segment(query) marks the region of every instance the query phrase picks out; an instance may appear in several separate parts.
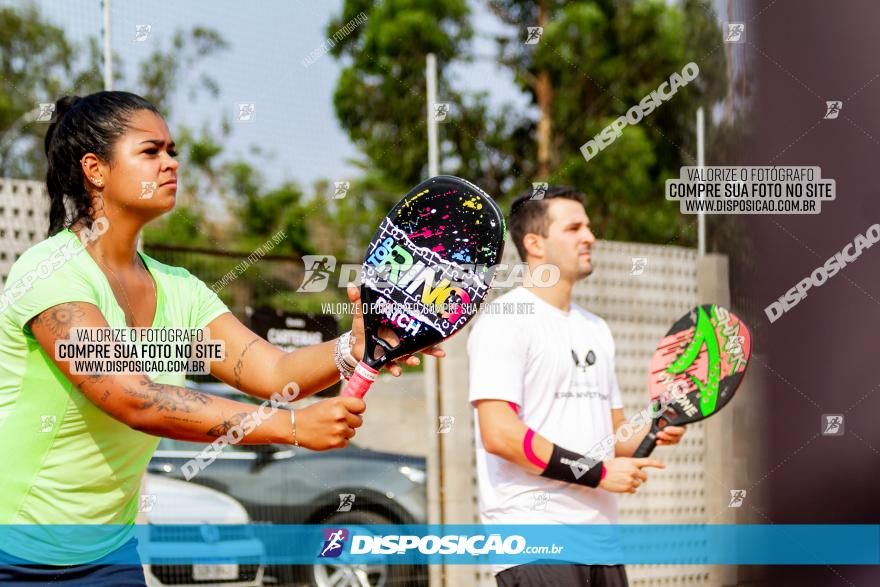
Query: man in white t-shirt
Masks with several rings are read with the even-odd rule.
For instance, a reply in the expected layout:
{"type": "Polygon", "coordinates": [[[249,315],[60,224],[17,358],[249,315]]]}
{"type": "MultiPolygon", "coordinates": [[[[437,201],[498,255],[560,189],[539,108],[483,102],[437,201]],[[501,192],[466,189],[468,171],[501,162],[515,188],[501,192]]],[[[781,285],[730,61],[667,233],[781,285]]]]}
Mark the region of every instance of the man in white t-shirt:
{"type": "MultiPolygon", "coordinates": [[[[484,312],[475,323],[467,345],[470,358],[470,399],[476,410],[476,449],[481,519],[485,524],[612,524],[617,522],[617,493],[632,493],[648,479],[643,467],[665,467],[659,460],[630,458],[649,428],[645,425],[626,441],[606,442],[625,420],[614,366],[615,344],[606,321],[571,302],[573,285],[593,272],[591,249],[595,241],[580,193],[569,188],[549,187],[542,199],[532,199],[529,192],[513,202],[508,224],[513,242],[530,270],[547,263],[559,268],[559,281],[548,287],[518,287],[496,299],[493,311],[484,312]],[[597,447],[604,447],[604,454],[597,454],[597,447]]],[[[589,585],[593,587],[618,587],[628,585],[623,565],[537,564],[494,567],[499,587],[524,587],[554,585],[589,585]]],[[[685,428],[668,426],[658,433],[658,445],[676,444],[680,440],[685,428]]]]}

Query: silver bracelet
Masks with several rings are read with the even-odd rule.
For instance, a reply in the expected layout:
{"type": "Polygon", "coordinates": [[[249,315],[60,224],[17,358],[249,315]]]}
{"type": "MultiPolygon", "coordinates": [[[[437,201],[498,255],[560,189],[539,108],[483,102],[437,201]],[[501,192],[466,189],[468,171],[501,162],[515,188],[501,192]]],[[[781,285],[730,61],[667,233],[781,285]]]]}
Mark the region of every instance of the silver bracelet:
{"type": "Polygon", "coordinates": [[[344,336],[347,336],[346,340],[343,345],[343,359],[346,363],[349,366],[354,370],[360,362],[352,353],[353,348],[356,343],[356,338],[352,331],[350,331],[344,336]]]}
{"type": "Polygon", "coordinates": [[[352,337],[350,331],[341,336],[337,341],[335,349],[335,363],[341,377],[346,380],[350,379],[354,372],[357,362],[351,354],[351,349],[353,342],[351,341],[352,337]],[[355,364],[350,364],[353,359],[355,364]]]}

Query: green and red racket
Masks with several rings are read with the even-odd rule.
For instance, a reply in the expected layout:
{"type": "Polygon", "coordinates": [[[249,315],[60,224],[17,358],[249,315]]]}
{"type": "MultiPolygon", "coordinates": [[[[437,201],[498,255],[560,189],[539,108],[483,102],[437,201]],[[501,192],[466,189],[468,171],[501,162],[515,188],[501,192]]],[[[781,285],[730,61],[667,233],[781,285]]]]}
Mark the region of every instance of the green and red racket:
{"type": "Polygon", "coordinates": [[[361,298],[366,339],[364,356],[342,394],[359,397],[364,396],[381,368],[390,362],[437,344],[453,335],[475,316],[479,305],[488,293],[494,267],[502,256],[505,232],[503,215],[494,201],[475,185],[455,176],[436,176],[416,186],[390,211],[379,227],[367,250],[362,270],[361,298]]]}
{"type": "Polygon", "coordinates": [[[656,446],[656,433],[667,425],[681,426],[702,420],[715,414],[732,399],[743,378],[751,356],[752,342],[749,329],[736,315],[720,305],[702,305],[694,308],[675,323],[660,342],[652,357],[649,378],[649,391],[654,417],[650,430],[632,457],[648,457],[656,446]]]}

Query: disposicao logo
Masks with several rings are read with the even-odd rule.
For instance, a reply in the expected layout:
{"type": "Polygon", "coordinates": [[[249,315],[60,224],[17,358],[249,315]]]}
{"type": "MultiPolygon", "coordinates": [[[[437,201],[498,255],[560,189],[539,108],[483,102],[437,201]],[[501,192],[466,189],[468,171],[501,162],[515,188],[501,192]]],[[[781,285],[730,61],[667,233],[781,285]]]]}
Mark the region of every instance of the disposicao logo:
{"type": "Polygon", "coordinates": [[[343,552],[345,543],[349,536],[349,530],[338,528],[336,529],[324,529],[324,539],[319,558],[337,558],[343,552]]]}

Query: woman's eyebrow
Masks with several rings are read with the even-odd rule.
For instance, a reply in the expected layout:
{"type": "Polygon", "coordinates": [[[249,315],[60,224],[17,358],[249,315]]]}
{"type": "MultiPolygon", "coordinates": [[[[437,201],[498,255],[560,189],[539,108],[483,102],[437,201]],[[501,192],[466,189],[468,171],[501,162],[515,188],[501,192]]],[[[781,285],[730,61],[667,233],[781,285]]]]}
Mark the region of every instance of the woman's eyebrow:
{"type": "MultiPolygon", "coordinates": [[[[161,139],[148,139],[143,141],[138,144],[152,143],[159,147],[165,146],[165,141],[161,139]]],[[[171,148],[175,147],[175,142],[171,141],[168,145],[170,149],[171,148]]]]}

